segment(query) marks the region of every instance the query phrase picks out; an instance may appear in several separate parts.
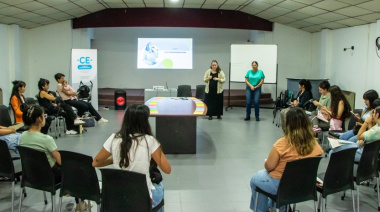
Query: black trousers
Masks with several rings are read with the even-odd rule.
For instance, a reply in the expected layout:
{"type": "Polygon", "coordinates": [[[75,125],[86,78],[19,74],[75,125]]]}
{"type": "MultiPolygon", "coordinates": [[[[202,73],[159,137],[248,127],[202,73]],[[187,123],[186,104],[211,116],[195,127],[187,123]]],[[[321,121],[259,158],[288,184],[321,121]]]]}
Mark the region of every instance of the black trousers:
{"type": "Polygon", "coordinates": [[[96,121],[98,121],[102,118],[99,114],[94,108],[91,103],[85,102],[86,101],[76,100],[65,100],[64,102],[69,105],[73,106],[74,107],[78,110],[78,116],[82,116],[86,111],[88,111],[92,114],[91,115],[96,117],[96,121]]]}

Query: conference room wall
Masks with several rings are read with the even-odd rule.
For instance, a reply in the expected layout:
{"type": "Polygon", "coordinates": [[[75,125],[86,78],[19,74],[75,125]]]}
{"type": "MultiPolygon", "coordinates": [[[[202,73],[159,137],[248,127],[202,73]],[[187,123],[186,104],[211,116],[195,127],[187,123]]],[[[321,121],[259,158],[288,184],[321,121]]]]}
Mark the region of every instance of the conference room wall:
{"type": "Polygon", "coordinates": [[[9,99],[11,90],[10,86],[11,86],[10,82],[12,77],[11,76],[12,73],[15,73],[10,71],[9,58],[10,57],[9,50],[13,46],[9,39],[8,32],[10,26],[2,24],[0,24],[0,35],[1,41],[0,39],[1,44],[0,53],[0,75],[1,73],[0,82],[0,86],[2,90],[3,94],[3,104],[7,105],[9,103],[9,99]]]}
{"type": "MultiPolygon", "coordinates": [[[[92,48],[98,49],[98,59],[99,79],[99,87],[132,88],[151,88],[155,85],[162,85],[176,88],[181,84],[189,84],[195,89],[195,85],[204,84],[203,79],[204,72],[208,69],[212,60],[216,59],[228,78],[230,55],[230,44],[239,43],[246,43],[250,35],[250,30],[216,29],[186,28],[148,27],[130,27],[128,28],[98,28],[94,29],[94,40],[92,40],[92,48]],[[159,70],[137,69],[137,38],[193,38],[193,69],[189,70],[159,70]]],[[[238,89],[244,88],[243,83],[237,84],[236,83],[231,86],[238,89]]],[[[224,88],[228,87],[227,83],[224,88]]]]}
{"type": "MultiPolygon", "coordinates": [[[[364,107],[364,102],[362,96],[364,92],[370,89],[374,89],[380,93],[380,86],[379,82],[380,76],[379,70],[380,66],[380,59],[377,57],[376,52],[375,41],[376,37],[380,36],[379,27],[380,26],[379,21],[377,23],[335,30],[333,30],[331,34],[332,38],[331,53],[332,57],[331,59],[331,73],[326,73],[326,77],[331,79],[331,84],[336,84],[345,90],[354,91],[356,94],[355,108],[360,108],[364,107]],[[350,50],[343,51],[344,48],[349,48],[354,45],[354,50],[350,50]]],[[[329,52],[323,52],[327,54],[329,52]]]]}
{"type": "MultiPolygon", "coordinates": [[[[99,87],[117,87],[140,88],[152,87],[154,85],[163,85],[168,82],[169,87],[176,87],[180,84],[189,84],[193,87],[198,84],[202,84],[202,79],[204,71],[208,68],[210,61],[215,58],[226,73],[228,79],[228,69],[230,57],[230,44],[235,43],[247,43],[248,39],[256,44],[278,44],[278,55],[279,71],[278,90],[286,89],[286,77],[318,76],[310,71],[311,57],[311,42],[312,34],[301,30],[275,23],[274,32],[253,31],[249,30],[176,28],[118,28],[94,29],[94,39],[92,43],[92,48],[98,49],[99,67],[99,76],[102,80],[99,87]],[[194,48],[193,70],[137,70],[136,65],[137,61],[136,54],[138,37],[193,37],[194,48]],[[113,71],[111,76],[109,71],[113,71]],[[120,77],[114,77],[115,74],[120,77]]],[[[231,89],[245,89],[244,83],[231,83],[231,89]]],[[[275,93],[274,86],[264,86],[264,92],[275,93]]],[[[225,88],[229,87],[226,83],[225,88]]]]}

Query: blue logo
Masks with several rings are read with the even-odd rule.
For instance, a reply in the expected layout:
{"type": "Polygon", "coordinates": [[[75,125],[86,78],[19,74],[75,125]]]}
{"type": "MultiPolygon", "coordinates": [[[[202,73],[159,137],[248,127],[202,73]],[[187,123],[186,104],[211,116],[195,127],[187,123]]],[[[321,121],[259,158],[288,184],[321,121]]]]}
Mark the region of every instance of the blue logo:
{"type": "Polygon", "coordinates": [[[78,65],[78,69],[81,70],[92,69],[92,65],[89,64],[93,61],[92,60],[90,57],[81,57],[77,60],[80,64],[81,62],[81,65],[78,65]]]}

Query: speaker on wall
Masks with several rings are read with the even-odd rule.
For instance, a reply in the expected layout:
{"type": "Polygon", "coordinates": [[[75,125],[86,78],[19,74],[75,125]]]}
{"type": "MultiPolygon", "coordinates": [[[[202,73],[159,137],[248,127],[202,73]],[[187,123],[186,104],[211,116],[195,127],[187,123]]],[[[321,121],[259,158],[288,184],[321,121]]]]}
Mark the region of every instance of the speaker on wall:
{"type": "Polygon", "coordinates": [[[117,90],[119,91],[115,91],[114,96],[114,100],[115,110],[125,110],[126,108],[127,103],[126,100],[127,102],[126,96],[126,92],[121,90],[117,90]]]}

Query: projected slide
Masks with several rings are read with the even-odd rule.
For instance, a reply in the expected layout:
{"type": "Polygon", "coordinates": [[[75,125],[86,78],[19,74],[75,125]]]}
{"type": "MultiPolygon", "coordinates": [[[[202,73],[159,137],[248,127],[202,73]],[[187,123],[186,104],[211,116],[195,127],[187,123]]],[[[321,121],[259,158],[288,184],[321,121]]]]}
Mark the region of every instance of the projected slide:
{"type": "Polygon", "coordinates": [[[193,65],[192,58],[192,38],[138,38],[138,47],[137,68],[140,69],[192,69],[193,65]]]}

